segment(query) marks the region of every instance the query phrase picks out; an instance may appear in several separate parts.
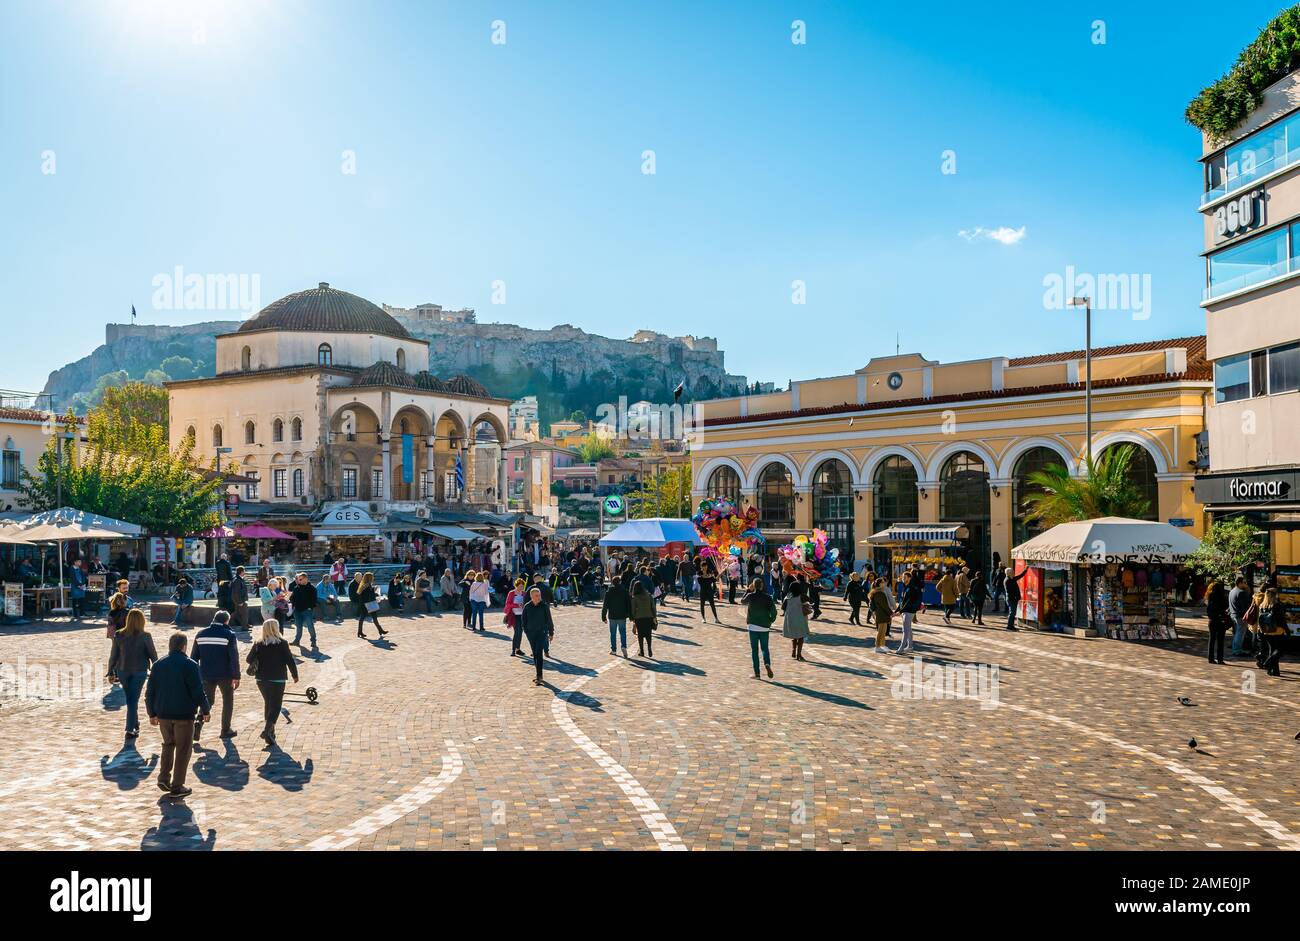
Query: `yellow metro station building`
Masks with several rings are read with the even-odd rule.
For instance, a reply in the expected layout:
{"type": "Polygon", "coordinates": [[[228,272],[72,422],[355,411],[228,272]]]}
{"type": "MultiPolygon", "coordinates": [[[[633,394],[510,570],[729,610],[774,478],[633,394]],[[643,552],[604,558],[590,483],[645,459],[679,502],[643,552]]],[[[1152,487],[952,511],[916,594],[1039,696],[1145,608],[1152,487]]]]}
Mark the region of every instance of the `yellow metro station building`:
{"type": "MultiPolygon", "coordinates": [[[[968,531],[967,559],[987,569],[994,553],[1007,561],[1012,546],[1042,531],[1025,519],[1025,498],[1031,491],[1028,475],[1050,464],[1066,464],[1077,476],[1084,472],[1085,436],[1084,351],[1074,351],[1016,358],[996,357],[944,364],[913,354],[874,358],[854,374],[792,382],[786,391],[700,402],[692,450],[693,498],[724,497],[759,509],[761,529],[774,540],[819,526],[859,566],[869,558],[861,540],[896,523],[962,523],[968,531]]],[[[1204,532],[1204,514],[1192,492],[1198,445],[1213,384],[1204,335],[1093,349],[1093,455],[1118,445],[1137,445],[1130,472],[1149,502],[1148,518],[1173,522],[1199,537],[1204,532]]]]}

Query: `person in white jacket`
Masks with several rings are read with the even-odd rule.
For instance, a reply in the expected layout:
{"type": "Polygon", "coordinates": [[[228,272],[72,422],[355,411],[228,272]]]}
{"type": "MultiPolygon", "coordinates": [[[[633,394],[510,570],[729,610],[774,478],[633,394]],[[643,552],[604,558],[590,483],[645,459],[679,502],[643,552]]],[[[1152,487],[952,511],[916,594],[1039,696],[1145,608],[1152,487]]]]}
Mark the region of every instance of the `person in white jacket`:
{"type": "Polygon", "coordinates": [[[490,586],[487,580],[487,572],[479,572],[470,588],[469,595],[471,610],[470,628],[485,633],[485,614],[490,602],[490,586]]]}

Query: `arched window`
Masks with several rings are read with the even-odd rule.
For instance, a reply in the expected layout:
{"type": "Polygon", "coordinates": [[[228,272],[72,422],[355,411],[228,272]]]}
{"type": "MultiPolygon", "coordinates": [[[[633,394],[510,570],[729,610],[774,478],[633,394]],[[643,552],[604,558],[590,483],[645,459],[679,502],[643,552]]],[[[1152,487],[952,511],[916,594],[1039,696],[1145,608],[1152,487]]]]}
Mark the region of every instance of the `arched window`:
{"type": "Polygon", "coordinates": [[[914,465],[906,457],[895,455],[887,458],[877,466],[872,481],[874,488],[873,525],[878,532],[896,523],[917,522],[919,518],[917,475],[914,465]]]}
{"type": "Polygon", "coordinates": [[[760,519],[760,525],[775,528],[792,528],[794,524],[794,505],[793,482],[790,472],[786,466],[779,462],[773,462],[764,469],[759,481],[758,496],[760,519]]]}
{"type": "Polygon", "coordinates": [[[1027,500],[1030,495],[1041,492],[1042,488],[1029,481],[1030,476],[1053,465],[1063,466],[1065,462],[1055,450],[1045,447],[1035,447],[1024,452],[1017,459],[1013,469],[1012,480],[1013,546],[1018,545],[1038,535],[1046,529],[1040,522],[1028,519],[1031,509],[1027,500]]]}
{"type": "Polygon", "coordinates": [[[245,437],[247,445],[255,443],[256,435],[255,423],[250,420],[245,424],[245,437]]]}
{"type": "Polygon", "coordinates": [[[406,355],[404,350],[399,348],[396,354],[396,364],[399,369],[405,371],[406,365],[406,355]]]}
{"type": "Polygon", "coordinates": [[[247,371],[251,370],[252,364],[252,354],[251,347],[246,346],[242,348],[241,359],[241,368],[243,371],[247,371]]]}
{"type": "Polygon", "coordinates": [[[814,475],[812,492],[813,508],[813,526],[827,531],[831,548],[838,548],[846,566],[853,560],[854,548],[852,479],[848,467],[838,459],[830,459],[819,465],[814,475]]]}
{"type": "Polygon", "coordinates": [[[332,348],[330,344],[326,343],[321,343],[318,348],[318,364],[324,366],[332,365],[332,348]]]}
{"type": "Polygon", "coordinates": [[[282,420],[277,417],[273,422],[273,442],[279,442],[283,441],[284,424],[282,420]]]}
{"type": "Polygon", "coordinates": [[[740,477],[731,466],[723,465],[714,470],[710,476],[707,488],[707,494],[712,499],[725,499],[738,506],[740,499],[740,477]]]}
{"type": "Polygon", "coordinates": [[[218,448],[223,446],[223,430],[221,425],[219,424],[213,426],[212,435],[212,439],[214,448],[218,448]]]}
{"type": "Polygon", "coordinates": [[[293,441],[302,441],[302,419],[294,417],[291,423],[291,436],[293,441]]]}
{"type": "Polygon", "coordinates": [[[292,483],[292,492],[294,497],[300,497],[305,496],[305,478],[304,471],[300,468],[293,470],[292,483]]]}
{"type": "Polygon", "coordinates": [[[952,455],[944,464],[940,474],[940,518],[942,522],[963,523],[969,531],[967,561],[973,568],[984,568],[990,560],[991,554],[989,473],[982,459],[967,450],[952,455]]]}
{"type": "Polygon", "coordinates": [[[1156,465],[1149,451],[1143,446],[1130,443],[1119,443],[1108,447],[1102,451],[1102,456],[1118,448],[1128,447],[1133,451],[1128,466],[1128,479],[1136,488],[1140,496],[1147,504],[1146,511],[1140,518],[1152,521],[1159,521],[1159,496],[1156,465]]]}
{"type": "Polygon", "coordinates": [[[197,438],[195,426],[188,426],[186,433],[186,437],[191,446],[195,445],[197,438]]]}

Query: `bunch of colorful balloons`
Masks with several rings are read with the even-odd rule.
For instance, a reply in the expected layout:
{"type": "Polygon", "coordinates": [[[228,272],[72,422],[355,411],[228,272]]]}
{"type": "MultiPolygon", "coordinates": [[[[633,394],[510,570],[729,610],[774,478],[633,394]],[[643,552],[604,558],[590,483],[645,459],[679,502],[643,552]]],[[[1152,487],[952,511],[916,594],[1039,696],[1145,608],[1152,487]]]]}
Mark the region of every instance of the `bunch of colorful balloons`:
{"type": "Polygon", "coordinates": [[[700,551],[701,556],[725,558],[742,556],[746,550],[761,544],[764,540],[758,528],[758,509],[752,506],[742,513],[731,501],[722,498],[714,500],[702,500],[696,513],[691,519],[704,544],[700,551]]]}
{"type": "Polygon", "coordinates": [[[829,536],[826,531],[814,528],[812,538],[805,535],[796,536],[792,544],[781,547],[778,552],[782,560],[782,568],[788,574],[802,572],[810,579],[815,579],[825,587],[830,587],[842,566],[838,560],[839,552],[838,548],[829,547],[829,536]]]}

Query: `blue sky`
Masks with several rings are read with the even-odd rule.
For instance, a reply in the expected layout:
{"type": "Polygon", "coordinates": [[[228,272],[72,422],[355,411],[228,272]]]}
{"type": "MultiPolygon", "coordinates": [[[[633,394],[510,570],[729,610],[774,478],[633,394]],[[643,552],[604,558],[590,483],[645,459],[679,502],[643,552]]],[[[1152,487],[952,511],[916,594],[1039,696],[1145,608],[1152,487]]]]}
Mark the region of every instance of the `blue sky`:
{"type": "Polygon", "coordinates": [[[1151,275],[1150,317],[1098,313],[1096,343],[1126,342],[1202,332],[1199,137],[1181,118],[1188,99],[1228,67],[1280,4],[1003,3],[998,5],[781,2],[649,4],[129,0],[95,3],[0,4],[0,251],[4,258],[6,367],[0,388],[39,389],[47,373],[101,344],[105,321],[125,321],[134,302],[144,322],[185,323],[237,314],[152,308],[153,276],[170,271],[259,274],[262,303],[323,280],[378,302],[477,307],[480,319],[544,328],[564,322],[615,337],[643,328],[718,337],[731,370],[774,382],[849,372],[896,345],[940,360],[1033,353],[1082,345],[1080,316],[1043,307],[1044,276],[1065,271],[1151,275]],[[792,20],[806,22],[806,45],[790,43],[792,20]],[[792,281],[806,283],[806,305],[791,304],[792,281]],[[492,20],[506,22],[506,44],[492,44],[492,20]],[[941,173],[943,151],[956,152],[956,174],[941,173]],[[1106,44],[1093,44],[1093,20],[1105,20],[1106,44]],[[655,151],[655,174],[642,174],[642,151],[655,151]],[[506,304],[492,305],[492,283],[505,282],[506,304]],[[343,151],[355,152],[356,174],[342,173],[343,151]],[[1022,229],[1003,241],[972,232],[1022,229]]]}

